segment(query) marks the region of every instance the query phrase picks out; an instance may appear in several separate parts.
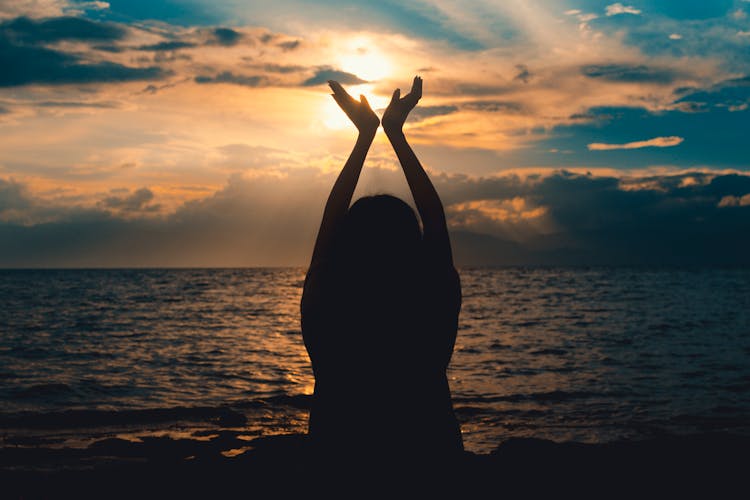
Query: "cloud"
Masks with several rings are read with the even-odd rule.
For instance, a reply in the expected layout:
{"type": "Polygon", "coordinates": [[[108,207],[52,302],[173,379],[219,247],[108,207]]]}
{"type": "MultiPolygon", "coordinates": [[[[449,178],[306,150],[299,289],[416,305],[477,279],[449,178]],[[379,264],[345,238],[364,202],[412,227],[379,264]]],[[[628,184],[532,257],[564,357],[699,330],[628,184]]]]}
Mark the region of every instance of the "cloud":
{"type": "Polygon", "coordinates": [[[75,56],[45,48],[13,46],[0,38],[0,67],[6,68],[0,75],[0,87],[7,87],[31,84],[51,84],[118,82],[145,80],[156,80],[164,78],[170,73],[159,67],[131,67],[111,62],[89,63],[83,63],[75,56]]]}
{"type": "Polygon", "coordinates": [[[30,16],[42,18],[48,17],[52,17],[61,15],[68,4],[67,0],[7,0],[0,2],[0,18],[14,18],[20,16],[30,16]]]}
{"type": "Polygon", "coordinates": [[[159,67],[131,67],[111,62],[90,63],[90,64],[81,63],[77,57],[49,49],[33,47],[16,47],[0,39],[0,67],[6,68],[0,75],[0,87],[6,87],[30,84],[52,84],[118,82],[144,80],[156,80],[164,78],[170,73],[159,67]]]}
{"type": "Polygon", "coordinates": [[[750,76],[746,76],[739,78],[733,78],[721,81],[707,88],[688,88],[680,89],[677,93],[680,97],[675,102],[676,104],[691,103],[700,105],[704,107],[720,107],[738,110],[742,110],[743,105],[747,104],[750,100],[750,76]]]}
{"type": "Polygon", "coordinates": [[[0,36],[10,40],[15,44],[31,44],[52,43],[65,40],[96,41],[110,41],[119,40],[125,37],[127,31],[119,26],[111,23],[90,21],[86,19],[75,17],[61,17],[39,20],[34,20],[23,16],[15,19],[0,23],[0,36]]]}
{"type": "Polygon", "coordinates": [[[121,213],[126,212],[157,212],[161,207],[157,204],[151,204],[154,198],[154,194],[149,188],[140,188],[132,193],[124,196],[109,196],[105,198],[100,202],[100,206],[104,208],[114,210],[121,213]]]}
{"type": "Polygon", "coordinates": [[[288,74],[293,73],[300,73],[308,70],[309,68],[305,66],[299,65],[284,65],[273,63],[267,63],[263,64],[254,66],[264,71],[272,73],[288,74]]]}
{"type": "Polygon", "coordinates": [[[11,179],[8,180],[0,179],[0,217],[7,217],[10,211],[27,209],[32,203],[25,186],[11,179]]]}
{"type": "Polygon", "coordinates": [[[621,144],[592,143],[588,144],[588,149],[594,151],[602,151],[626,149],[636,149],[648,147],[670,147],[680,145],[684,140],[684,138],[675,136],[670,136],[668,137],[657,137],[652,139],[621,144]]]}
{"type": "Polygon", "coordinates": [[[286,51],[291,51],[297,49],[301,45],[301,41],[299,40],[287,40],[289,41],[280,42],[276,45],[286,51]]]}
{"type": "Polygon", "coordinates": [[[181,41],[163,41],[158,43],[147,45],[138,46],[138,50],[147,51],[173,51],[182,49],[187,48],[192,48],[196,46],[196,44],[191,42],[181,41]]]}
{"type": "Polygon", "coordinates": [[[588,77],[601,79],[616,82],[668,84],[671,83],[681,76],[681,72],[670,68],[649,66],[645,65],[619,64],[589,64],[581,67],[581,73],[588,77]]]}
{"type": "Polygon", "coordinates": [[[93,101],[89,102],[85,101],[38,101],[33,103],[33,107],[50,108],[86,108],[109,109],[113,109],[118,107],[117,103],[111,102],[99,102],[93,101]]]}
{"type": "Polygon", "coordinates": [[[513,80],[522,82],[523,83],[529,83],[532,76],[527,66],[523,64],[515,65],[518,71],[518,75],[514,76],[513,80]]]}
{"type": "Polygon", "coordinates": [[[237,44],[242,40],[243,36],[242,34],[234,30],[227,28],[216,28],[212,30],[213,40],[218,44],[224,46],[233,46],[237,44]]]}
{"type": "Polygon", "coordinates": [[[519,112],[523,110],[523,105],[517,102],[501,101],[469,101],[461,104],[461,109],[473,111],[494,112],[519,112]]]}
{"type": "Polygon", "coordinates": [[[195,77],[194,81],[199,84],[216,83],[227,83],[250,87],[259,87],[267,85],[267,79],[261,75],[241,75],[235,74],[229,71],[226,71],[213,76],[200,75],[195,77]]]}
{"type": "Polygon", "coordinates": [[[750,206],[750,193],[742,196],[731,196],[733,195],[724,196],[719,202],[718,207],[739,207],[750,206]]]}
{"type": "Polygon", "coordinates": [[[342,84],[354,85],[366,83],[368,82],[351,73],[346,72],[328,67],[322,68],[316,71],[315,75],[303,82],[302,86],[314,86],[324,84],[328,82],[328,80],[335,80],[342,84]]]}
{"type": "Polygon", "coordinates": [[[419,106],[413,109],[408,116],[408,120],[410,123],[414,123],[422,121],[428,118],[446,115],[457,112],[459,108],[457,106],[449,105],[441,105],[437,106],[419,106]]]}
{"type": "Polygon", "coordinates": [[[30,84],[58,84],[116,82],[161,79],[170,73],[159,67],[132,67],[109,61],[93,62],[85,62],[80,55],[44,47],[42,43],[76,40],[90,41],[117,40],[124,36],[124,30],[114,25],[103,23],[97,23],[75,18],[60,18],[38,21],[22,18],[0,24],[0,67],[4,68],[0,75],[0,87],[6,87],[30,84]]]}
{"type": "Polygon", "coordinates": [[[317,67],[313,68],[297,65],[281,65],[273,63],[250,65],[258,73],[249,75],[235,73],[231,71],[223,71],[213,76],[204,74],[196,76],[194,80],[197,84],[226,83],[250,87],[281,87],[302,86],[307,87],[321,85],[330,80],[336,80],[345,85],[355,85],[367,82],[353,74],[327,67],[317,67]],[[281,80],[278,75],[287,75],[300,76],[311,71],[315,72],[312,77],[291,80],[287,78],[281,80]]]}
{"type": "Polygon", "coordinates": [[[625,14],[640,15],[642,11],[632,6],[626,6],[620,3],[614,3],[606,7],[606,16],[612,16],[621,14],[625,14]]]}
{"type": "MultiPolygon", "coordinates": [[[[445,205],[456,258],[460,264],[622,265],[750,264],[750,255],[745,251],[750,241],[750,176],[689,171],[677,174],[586,175],[560,171],[522,175],[512,174],[482,177],[440,174],[431,177],[445,205]]],[[[0,179],[0,237],[6,244],[0,246],[0,266],[202,266],[307,265],[326,197],[335,178],[335,172],[324,174],[316,169],[292,169],[270,174],[256,172],[249,176],[232,176],[224,187],[208,196],[186,203],[170,214],[157,214],[153,208],[156,196],[149,188],[111,192],[93,206],[36,197],[21,183],[0,179]]],[[[402,173],[383,170],[377,174],[404,187],[402,173]]],[[[239,149],[252,154],[244,145],[231,145],[229,152],[239,149]]]]}

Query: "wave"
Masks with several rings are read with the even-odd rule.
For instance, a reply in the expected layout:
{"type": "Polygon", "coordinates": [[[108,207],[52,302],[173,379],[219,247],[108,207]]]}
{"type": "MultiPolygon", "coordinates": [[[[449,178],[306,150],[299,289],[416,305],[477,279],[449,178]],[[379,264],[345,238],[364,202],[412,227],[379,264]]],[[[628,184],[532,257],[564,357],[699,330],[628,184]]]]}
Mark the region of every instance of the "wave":
{"type": "Polygon", "coordinates": [[[553,391],[523,394],[515,394],[496,396],[453,397],[453,401],[460,404],[475,403],[516,402],[532,401],[533,402],[559,402],[580,399],[616,398],[624,396],[623,394],[610,392],[606,393],[601,392],[581,391],[566,391],[556,390],[553,391]]]}
{"type": "Polygon", "coordinates": [[[53,397],[63,395],[70,395],[76,391],[70,386],[64,383],[47,383],[45,384],[40,384],[19,388],[13,391],[12,392],[12,398],[17,399],[31,399],[53,397]]]}
{"type": "Polygon", "coordinates": [[[0,414],[0,429],[48,429],[52,430],[152,424],[175,422],[209,422],[224,427],[243,426],[248,420],[243,410],[272,409],[282,407],[306,410],[310,405],[310,396],[302,395],[280,395],[257,400],[243,401],[221,406],[198,406],[192,407],[182,406],[162,408],[110,410],[96,409],[69,410],[46,412],[21,412],[0,414]]]}

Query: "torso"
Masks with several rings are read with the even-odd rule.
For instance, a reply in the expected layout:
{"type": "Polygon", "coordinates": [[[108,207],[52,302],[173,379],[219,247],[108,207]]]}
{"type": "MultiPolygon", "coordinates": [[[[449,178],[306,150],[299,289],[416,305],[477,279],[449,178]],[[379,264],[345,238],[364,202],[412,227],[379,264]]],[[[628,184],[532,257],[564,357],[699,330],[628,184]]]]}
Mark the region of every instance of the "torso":
{"type": "Polygon", "coordinates": [[[453,266],[437,269],[433,266],[393,273],[399,280],[389,280],[386,273],[375,273],[371,276],[342,276],[323,265],[309,271],[302,300],[302,331],[304,341],[312,362],[316,383],[310,419],[310,434],[313,439],[344,446],[351,444],[353,434],[358,446],[393,447],[462,449],[460,433],[453,411],[445,372],[455,343],[461,300],[460,281],[453,266]]]}

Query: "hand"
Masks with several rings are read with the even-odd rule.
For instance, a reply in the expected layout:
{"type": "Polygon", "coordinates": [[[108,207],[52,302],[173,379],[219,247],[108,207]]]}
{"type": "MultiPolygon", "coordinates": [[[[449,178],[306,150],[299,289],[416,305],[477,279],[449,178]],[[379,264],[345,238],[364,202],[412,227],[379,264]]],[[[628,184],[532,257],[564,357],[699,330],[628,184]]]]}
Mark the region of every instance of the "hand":
{"type": "Polygon", "coordinates": [[[350,119],[361,133],[370,133],[374,135],[379,125],[380,120],[371,108],[367,100],[364,95],[360,95],[360,101],[355,100],[337,81],[329,80],[328,82],[330,87],[333,92],[332,96],[337,103],[350,119]]]}
{"type": "Polygon", "coordinates": [[[386,133],[393,131],[400,131],[409,113],[416,105],[422,96],[422,80],[420,76],[415,76],[411,90],[407,95],[402,98],[400,96],[400,89],[396,89],[393,94],[390,102],[383,115],[382,121],[383,127],[386,133]]]}

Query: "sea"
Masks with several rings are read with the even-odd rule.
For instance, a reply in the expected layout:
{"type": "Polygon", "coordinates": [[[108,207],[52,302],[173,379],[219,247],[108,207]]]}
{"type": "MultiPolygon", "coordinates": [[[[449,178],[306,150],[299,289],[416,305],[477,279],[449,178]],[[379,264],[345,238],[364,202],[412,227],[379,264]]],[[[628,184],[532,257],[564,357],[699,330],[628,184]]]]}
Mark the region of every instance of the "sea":
{"type": "MultiPolygon", "coordinates": [[[[145,434],[201,437],[215,427],[240,429],[250,436],[305,433],[314,379],[301,336],[299,306],[305,272],[302,268],[225,269],[0,270],[0,446],[34,444],[80,446],[108,436],[136,438],[145,434]]],[[[720,431],[750,435],[750,269],[692,268],[465,268],[460,268],[463,302],[455,351],[447,375],[467,451],[486,454],[511,437],[531,437],[562,442],[607,443],[720,431]]]]}

